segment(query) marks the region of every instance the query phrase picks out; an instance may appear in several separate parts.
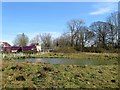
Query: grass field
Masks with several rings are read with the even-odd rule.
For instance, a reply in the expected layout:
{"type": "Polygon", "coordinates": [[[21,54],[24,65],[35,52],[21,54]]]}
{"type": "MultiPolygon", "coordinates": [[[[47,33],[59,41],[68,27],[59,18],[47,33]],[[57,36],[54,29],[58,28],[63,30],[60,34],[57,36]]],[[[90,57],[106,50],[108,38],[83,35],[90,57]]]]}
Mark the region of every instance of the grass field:
{"type": "Polygon", "coordinates": [[[72,59],[87,60],[116,60],[120,59],[120,56],[119,58],[117,53],[88,53],[84,52],[78,53],[55,53],[49,52],[51,53],[44,53],[30,54],[20,54],[16,55],[10,54],[5,54],[3,59],[8,60],[10,60],[15,59],[13,60],[17,59],[32,58],[45,58],[43,57],[48,58],[67,58],[72,59]]]}
{"type": "MultiPolygon", "coordinates": [[[[19,63],[17,62],[13,62],[9,60],[3,60],[2,63],[2,88],[119,88],[118,85],[118,65],[115,64],[111,65],[63,65],[57,64],[51,65],[53,64],[36,63],[24,62],[19,63]]],[[[91,58],[95,59],[100,58],[106,60],[117,60],[117,54],[103,54],[97,53],[89,54],[91,53],[73,54],[69,55],[71,54],[55,53],[48,53],[41,56],[44,57],[46,56],[49,57],[76,58],[82,59],[85,58],[91,58]]]]}

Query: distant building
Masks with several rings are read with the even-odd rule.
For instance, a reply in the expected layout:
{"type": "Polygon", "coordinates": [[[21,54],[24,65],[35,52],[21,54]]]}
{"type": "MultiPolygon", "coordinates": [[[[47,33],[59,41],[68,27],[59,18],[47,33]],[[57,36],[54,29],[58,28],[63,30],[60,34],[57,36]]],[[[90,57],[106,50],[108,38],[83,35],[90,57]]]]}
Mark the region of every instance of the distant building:
{"type": "Polygon", "coordinates": [[[37,50],[35,45],[27,46],[11,46],[9,43],[5,42],[0,42],[0,51],[14,52],[18,52],[25,51],[37,50]]]}
{"type": "Polygon", "coordinates": [[[10,47],[11,45],[9,43],[5,42],[0,42],[0,51],[3,51],[4,47],[10,47]]]}
{"type": "Polygon", "coordinates": [[[9,43],[5,42],[0,42],[0,46],[5,47],[11,46],[9,43]]]}
{"type": "Polygon", "coordinates": [[[13,52],[18,52],[31,51],[36,51],[40,52],[43,51],[47,51],[48,52],[54,50],[52,49],[46,48],[42,48],[40,43],[33,43],[29,46],[11,46],[9,43],[5,42],[0,42],[0,51],[13,52]]]}
{"type": "Polygon", "coordinates": [[[38,52],[41,51],[41,44],[37,44],[36,47],[36,48],[38,52]]]}
{"type": "Polygon", "coordinates": [[[31,51],[36,50],[36,47],[34,46],[11,46],[9,47],[4,47],[4,50],[8,52],[17,52],[26,51],[30,51],[33,50],[31,51]]]}

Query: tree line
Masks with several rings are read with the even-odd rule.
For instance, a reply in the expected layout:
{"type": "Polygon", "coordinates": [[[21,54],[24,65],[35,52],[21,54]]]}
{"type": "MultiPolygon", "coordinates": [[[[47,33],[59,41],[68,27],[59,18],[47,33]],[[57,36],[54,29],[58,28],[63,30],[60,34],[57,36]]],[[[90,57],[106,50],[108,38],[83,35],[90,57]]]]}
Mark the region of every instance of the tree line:
{"type": "Polygon", "coordinates": [[[35,43],[39,43],[40,41],[42,42],[42,46],[48,48],[52,48],[56,49],[65,48],[67,47],[75,49],[77,51],[84,51],[88,50],[88,51],[92,50],[93,47],[94,51],[97,49],[101,49],[108,50],[113,49],[113,50],[120,47],[119,32],[120,32],[119,23],[120,14],[117,13],[119,12],[114,12],[109,15],[109,17],[107,17],[106,21],[98,21],[94,22],[89,26],[85,26],[85,21],[81,19],[73,19],[67,22],[67,25],[68,31],[63,33],[60,37],[53,39],[51,34],[49,33],[45,33],[37,35],[31,40],[28,39],[27,35],[23,34],[17,35],[17,36],[14,41],[14,45],[20,46],[24,46],[28,44],[29,41],[30,43],[30,44],[35,43]]]}

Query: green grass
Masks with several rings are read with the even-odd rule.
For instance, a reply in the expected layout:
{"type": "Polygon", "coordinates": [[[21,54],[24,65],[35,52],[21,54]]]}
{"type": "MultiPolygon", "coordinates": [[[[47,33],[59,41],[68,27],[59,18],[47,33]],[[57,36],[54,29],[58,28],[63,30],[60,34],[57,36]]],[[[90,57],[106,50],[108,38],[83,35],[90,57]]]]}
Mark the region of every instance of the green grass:
{"type": "Polygon", "coordinates": [[[26,88],[26,87],[29,88],[118,88],[118,65],[98,65],[100,66],[94,65],[63,65],[55,64],[55,65],[39,63],[26,63],[24,62],[20,63],[7,61],[3,61],[2,74],[2,87],[5,88],[26,88]],[[21,77],[23,78],[20,78],[21,77]]]}
{"type": "Polygon", "coordinates": [[[43,54],[39,53],[32,56],[29,55],[29,57],[27,56],[11,58],[8,60],[9,59],[5,58],[4,59],[2,63],[2,88],[45,88],[118,88],[118,66],[117,64],[109,65],[67,65],[53,64],[55,65],[50,64],[38,63],[22,62],[18,63],[19,62],[13,62],[11,59],[30,58],[42,58],[46,57],[55,58],[66,58],[84,60],[90,60],[88,59],[95,60],[112,60],[114,61],[119,60],[118,55],[117,53],[87,53],[83,52],[81,53],[47,53],[43,54]]]}
{"type": "Polygon", "coordinates": [[[9,57],[9,54],[5,54],[7,55],[2,59],[9,60],[15,59],[13,60],[18,59],[33,58],[67,58],[72,59],[87,60],[116,60],[120,59],[120,56],[119,58],[117,53],[88,53],[84,52],[78,53],[55,53],[49,52],[51,53],[47,53],[41,54],[43,53],[32,54],[34,55],[30,54],[26,54],[22,56],[9,57]]]}
{"type": "Polygon", "coordinates": [[[36,56],[38,57],[42,57],[55,58],[53,57],[58,58],[66,58],[73,59],[86,60],[118,60],[118,54],[116,53],[88,53],[83,52],[79,53],[47,53],[42,55],[36,56]]]}

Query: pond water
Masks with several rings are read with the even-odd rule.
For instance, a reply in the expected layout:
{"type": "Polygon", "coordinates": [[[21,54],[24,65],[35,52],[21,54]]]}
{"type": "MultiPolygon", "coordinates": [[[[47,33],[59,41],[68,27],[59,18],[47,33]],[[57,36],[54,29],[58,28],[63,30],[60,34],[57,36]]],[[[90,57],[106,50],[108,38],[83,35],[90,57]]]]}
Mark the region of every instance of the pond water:
{"type": "Polygon", "coordinates": [[[111,61],[107,60],[109,61],[105,60],[82,60],[72,59],[58,58],[31,58],[27,59],[19,59],[14,61],[21,62],[39,62],[53,64],[63,64],[76,65],[103,65],[116,64],[116,62],[115,61],[111,61]]]}

